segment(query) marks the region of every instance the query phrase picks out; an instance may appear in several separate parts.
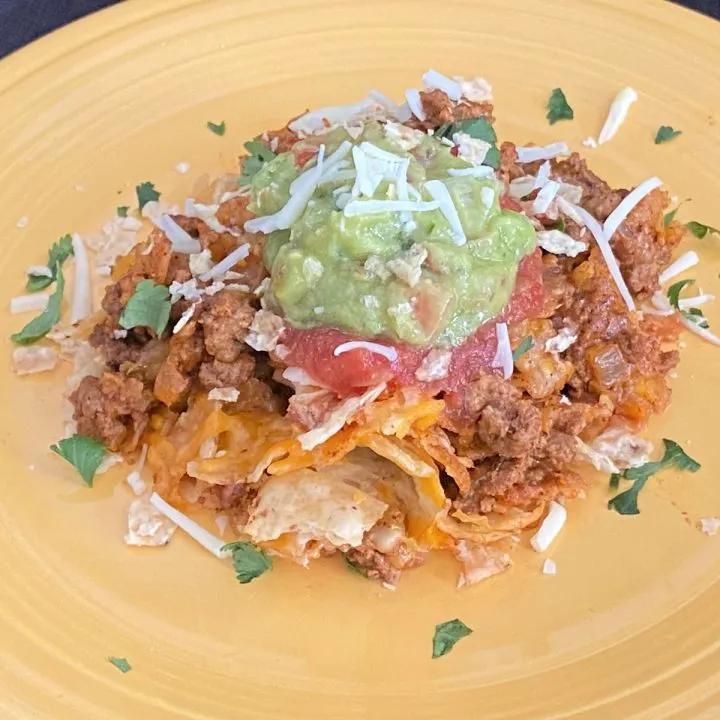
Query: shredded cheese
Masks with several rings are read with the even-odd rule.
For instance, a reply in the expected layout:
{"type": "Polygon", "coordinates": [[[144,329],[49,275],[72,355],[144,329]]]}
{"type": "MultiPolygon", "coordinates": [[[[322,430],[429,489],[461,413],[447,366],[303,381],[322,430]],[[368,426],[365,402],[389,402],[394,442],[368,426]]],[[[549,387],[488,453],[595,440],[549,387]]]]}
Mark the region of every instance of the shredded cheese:
{"type": "Polygon", "coordinates": [[[691,320],[680,314],[680,319],[687,329],[709,342],[715,345],[720,345],[720,338],[709,330],[700,326],[691,320]]]}
{"type": "Polygon", "coordinates": [[[570,151],[569,146],[563,142],[558,142],[542,147],[520,147],[516,148],[518,163],[523,164],[534,162],[540,160],[550,160],[563,155],[569,155],[570,151]]]}
{"type": "Polygon", "coordinates": [[[555,575],[557,572],[557,567],[555,562],[552,559],[548,558],[544,561],[542,569],[542,573],[546,575],[555,575]]]}
{"type": "Polygon", "coordinates": [[[248,256],[250,252],[250,245],[245,243],[234,250],[230,253],[221,261],[200,276],[200,280],[204,282],[221,278],[239,262],[248,256]]]}
{"type": "Polygon", "coordinates": [[[225,544],[224,541],[210,533],[186,515],[170,505],[157,494],[154,491],[150,497],[150,503],[160,512],[167,517],[206,549],[217,557],[221,559],[228,557],[230,553],[226,550],[222,550],[225,544]]]}
{"type": "Polygon", "coordinates": [[[406,100],[409,108],[414,116],[423,123],[426,118],[420,94],[416,89],[408,89],[405,93],[406,100]]]}
{"type": "Polygon", "coordinates": [[[425,188],[434,200],[438,203],[439,209],[448,222],[452,232],[452,238],[454,243],[459,246],[466,245],[467,239],[460,218],[452,198],[445,184],[439,180],[430,180],[425,183],[425,188]]]}
{"type": "Polygon", "coordinates": [[[71,324],[76,324],[92,315],[92,295],[89,260],[84,241],[76,234],[72,234],[72,243],[75,265],[75,270],[72,305],[71,310],[71,324]]]}
{"type": "Polygon", "coordinates": [[[710,536],[716,536],[720,527],[720,518],[714,517],[704,517],[700,519],[700,529],[706,534],[710,536]]]}
{"type": "Polygon", "coordinates": [[[581,241],[577,241],[569,235],[558,230],[547,230],[537,232],[538,242],[541,248],[547,252],[557,255],[565,255],[571,257],[575,257],[588,249],[588,244],[581,241]]]}
{"type": "Polygon", "coordinates": [[[390,212],[403,212],[407,211],[416,212],[428,212],[440,209],[440,204],[436,202],[388,200],[366,200],[364,201],[351,201],[344,207],[344,214],[348,217],[369,214],[376,214],[390,212]]]}
{"type": "Polygon", "coordinates": [[[508,330],[507,323],[497,323],[496,327],[497,347],[496,353],[492,363],[492,367],[502,369],[504,379],[508,379],[513,375],[514,364],[508,330]]]}
{"type": "Polygon", "coordinates": [[[228,402],[232,403],[238,400],[240,393],[236,388],[230,387],[225,387],[223,388],[213,388],[208,394],[208,399],[212,401],[228,402]]]}
{"type": "Polygon", "coordinates": [[[346,123],[356,118],[372,115],[378,108],[378,103],[370,98],[366,98],[353,105],[332,106],[309,112],[289,123],[288,127],[292,132],[310,135],[317,133],[325,133],[332,127],[346,123]]]}
{"type": "Polygon", "coordinates": [[[18,296],[11,299],[10,307],[10,311],[12,315],[35,311],[45,311],[49,300],[49,295],[44,293],[18,296]]]}
{"type": "Polygon", "coordinates": [[[451,176],[469,176],[483,178],[495,178],[495,171],[489,166],[481,165],[467,168],[452,168],[448,169],[448,174],[451,176]]]}
{"type": "Polygon", "coordinates": [[[555,501],[551,501],[549,511],[537,532],[530,540],[531,545],[536,552],[545,552],[555,539],[564,525],[567,519],[567,512],[565,508],[555,501]]]}
{"type": "Polygon", "coordinates": [[[679,299],[678,305],[681,310],[699,306],[715,300],[715,296],[710,294],[703,294],[689,298],[683,298],[679,299]]]}
{"type": "Polygon", "coordinates": [[[618,93],[611,105],[608,116],[598,138],[597,145],[601,145],[612,139],[626,118],[630,107],[638,98],[637,92],[633,88],[627,87],[618,93]]]}
{"type": "Polygon", "coordinates": [[[660,284],[664,284],[671,279],[681,274],[699,263],[699,257],[695,251],[688,251],[675,260],[675,261],[660,274],[658,279],[660,284]]]}
{"type": "Polygon", "coordinates": [[[452,100],[456,102],[460,101],[463,93],[462,86],[457,82],[449,78],[433,69],[429,69],[422,78],[425,89],[437,89],[443,92],[452,100]]]}
{"type": "Polygon", "coordinates": [[[358,349],[363,349],[375,354],[381,355],[391,362],[397,360],[398,354],[396,349],[392,347],[383,345],[377,343],[364,341],[350,341],[337,346],[332,353],[336,357],[347,352],[358,349]]]}
{"type": "Polygon", "coordinates": [[[594,237],[600,249],[611,276],[616,284],[620,293],[628,308],[632,311],[636,310],[634,301],[626,284],[623,277],[618,263],[612,252],[610,244],[600,223],[589,213],[583,207],[571,205],[573,209],[582,219],[584,224],[590,231],[594,237]]]}
{"type": "Polygon", "coordinates": [[[614,234],[636,206],[640,203],[642,199],[655,189],[662,185],[662,181],[656,177],[651,177],[639,185],[630,192],[615,209],[606,220],[603,227],[605,235],[609,241],[614,234]]]}
{"type": "Polygon", "coordinates": [[[199,240],[193,238],[176,223],[170,215],[161,215],[156,218],[152,218],[152,222],[167,236],[172,245],[173,251],[185,254],[195,254],[200,253],[202,249],[199,240]]]}
{"type": "Polygon", "coordinates": [[[196,310],[198,303],[194,303],[184,311],[180,318],[173,328],[172,333],[174,336],[178,333],[186,326],[193,316],[196,310]]]}
{"type": "Polygon", "coordinates": [[[536,198],[533,202],[533,212],[537,215],[546,214],[558,192],[560,187],[559,182],[548,180],[540,190],[536,198]]]}

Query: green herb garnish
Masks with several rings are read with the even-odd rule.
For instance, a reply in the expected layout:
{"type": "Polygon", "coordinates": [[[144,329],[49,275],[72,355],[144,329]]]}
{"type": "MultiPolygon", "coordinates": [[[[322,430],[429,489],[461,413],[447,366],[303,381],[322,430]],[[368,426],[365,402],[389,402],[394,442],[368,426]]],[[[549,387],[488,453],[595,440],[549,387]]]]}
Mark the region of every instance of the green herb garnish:
{"type": "Polygon", "coordinates": [[[551,226],[551,229],[557,230],[564,233],[566,230],[566,225],[564,217],[559,217],[557,221],[551,226]]]}
{"type": "Polygon", "coordinates": [[[452,620],[436,625],[433,641],[433,645],[432,658],[434,659],[442,656],[450,652],[458,641],[464,637],[470,635],[473,631],[461,621],[457,619],[452,620]]]}
{"type": "Polygon", "coordinates": [[[709,324],[702,311],[698,308],[690,308],[687,310],[680,310],[680,314],[686,319],[704,329],[709,329],[709,324]]]}
{"type": "Polygon", "coordinates": [[[116,210],[117,216],[121,218],[125,218],[128,216],[129,206],[118,206],[116,210]]]}
{"type": "Polygon", "coordinates": [[[48,253],[48,260],[47,267],[52,271],[52,277],[43,276],[29,275],[26,285],[27,292],[35,292],[44,289],[54,282],[56,278],[58,265],[62,265],[73,253],[72,240],[70,235],[66,234],[52,245],[48,253]]]}
{"type": "Polygon", "coordinates": [[[55,264],[55,273],[57,282],[55,291],[50,296],[47,306],[43,312],[32,320],[19,332],[12,335],[11,340],[15,343],[21,345],[28,345],[33,343],[45,336],[60,320],[65,282],[59,262],[55,264]]]}
{"type": "Polygon", "coordinates": [[[226,124],[224,120],[219,125],[212,122],[208,121],[207,126],[210,131],[219,136],[224,136],[226,129],[226,124]]]}
{"type": "Polygon", "coordinates": [[[688,279],[677,282],[670,287],[667,292],[667,296],[671,306],[678,310],[680,309],[679,304],[679,297],[681,292],[684,288],[694,284],[696,280],[688,279]]]}
{"type": "Polygon", "coordinates": [[[368,578],[367,569],[355,562],[348,558],[347,553],[341,553],[345,564],[348,569],[366,578],[368,578]]]}
{"type": "Polygon", "coordinates": [[[272,568],[272,559],[264,552],[251,543],[239,541],[225,545],[222,549],[232,552],[232,559],[238,582],[242,584],[246,584],[263,574],[272,568]]]}
{"type": "Polygon", "coordinates": [[[682,470],[687,470],[694,473],[701,468],[700,464],[684,452],[680,445],[669,439],[663,439],[665,449],[663,457],[660,461],[649,462],[639,467],[627,469],[620,475],[611,477],[611,488],[616,488],[621,478],[633,482],[632,487],[612,498],[608,503],[608,509],[613,509],[622,515],[634,515],[639,514],[638,501],[638,496],[649,478],[654,474],[673,467],[682,470]]]}
{"type": "Polygon", "coordinates": [[[154,184],[150,182],[144,182],[136,187],[136,193],[138,201],[138,207],[140,212],[148,202],[158,201],[162,194],[158,192],[154,189],[154,184]]]}
{"type": "Polygon", "coordinates": [[[670,126],[661,126],[658,130],[656,134],[655,140],[655,144],[662,144],[667,142],[671,140],[680,135],[682,131],[676,130],[670,126]]]}
{"type": "Polygon", "coordinates": [[[472,138],[488,142],[491,146],[482,164],[492,167],[494,169],[498,169],[500,164],[500,152],[496,145],[497,139],[496,131],[486,118],[480,117],[463,120],[453,123],[444,124],[435,130],[434,136],[439,139],[446,138],[452,139],[455,134],[460,132],[466,134],[472,138]]]}
{"type": "Polygon", "coordinates": [[[244,159],[242,168],[243,172],[238,181],[238,185],[249,185],[253,178],[266,163],[274,159],[276,155],[269,147],[258,140],[253,140],[243,144],[249,155],[244,159]]]}
{"type": "Polygon", "coordinates": [[[533,340],[532,336],[526,336],[512,353],[513,360],[515,363],[519,359],[533,347],[533,340]]]}
{"type": "Polygon", "coordinates": [[[138,327],[151,328],[159,338],[166,328],[169,321],[171,309],[170,295],[167,287],[160,285],[149,279],[139,281],[134,293],[123,310],[119,322],[122,328],[127,329],[138,327]]]}
{"type": "Polygon", "coordinates": [[[551,125],[560,120],[566,119],[570,120],[574,118],[574,112],[569,104],[563,91],[559,88],[555,88],[552,92],[546,106],[548,111],[546,117],[551,125]]]}
{"type": "Polygon", "coordinates": [[[61,440],[55,445],[50,446],[51,451],[58,455],[75,467],[88,487],[93,487],[93,482],[96,471],[107,455],[107,450],[103,444],[89,437],[77,434],[71,437],[61,440]]]}
{"type": "Polygon", "coordinates": [[[720,235],[720,229],[694,221],[690,221],[685,226],[697,239],[702,239],[709,234],[716,234],[720,235]]]}
{"type": "Polygon", "coordinates": [[[111,664],[123,673],[129,672],[132,668],[129,662],[125,658],[109,657],[108,660],[111,664]]]}

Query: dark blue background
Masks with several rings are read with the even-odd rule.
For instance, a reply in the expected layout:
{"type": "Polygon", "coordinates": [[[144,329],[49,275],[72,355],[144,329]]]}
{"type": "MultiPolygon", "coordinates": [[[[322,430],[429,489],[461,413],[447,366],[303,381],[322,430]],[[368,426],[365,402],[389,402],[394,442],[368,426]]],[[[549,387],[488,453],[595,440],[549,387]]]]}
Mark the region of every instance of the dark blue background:
{"type": "MultiPolygon", "coordinates": [[[[56,28],[82,16],[116,3],[121,0],[0,0],[0,57],[5,55],[56,28]]],[[[679,3],[706,13],[716,18],[720,18],[720,0],[679,0],[679,3]]],[[[148,3],[153,0],[143,0],[148,3]]],[[[514,0],[519,3],[524,0],[514,0]]]]}

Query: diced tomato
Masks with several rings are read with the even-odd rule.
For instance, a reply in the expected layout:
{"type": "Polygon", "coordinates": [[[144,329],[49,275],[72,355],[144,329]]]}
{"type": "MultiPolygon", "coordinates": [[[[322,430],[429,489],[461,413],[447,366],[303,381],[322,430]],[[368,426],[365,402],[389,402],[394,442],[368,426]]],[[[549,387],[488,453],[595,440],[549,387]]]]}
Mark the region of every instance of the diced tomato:
{"type": "Polygon", "coordinates": [[[498,322],[516,323],[538,314],[543,304],[542,268],[541,255],[539,250],[520,261],[515,288],[508,304],[499,317],[484,324],[465,342],[454,349],[447,378],[428,384],[417,381],[415,374],[428,350],[401,343],[388,342],[380,338],[373,338],[374,342],[394,347],[399,355],[393,363],[383,356],[364,349],[357,349],[335,356],[334,351],[339,344],[360,339],[356,336],[333,328],[320,328],[305,330],[290,328],[285,331],[281,342],[289,349],[284,361],[289,365],[302,368],[313,378],[343,396],[355,394],[365,388],[384,382],[400,387],[415,386],[433,393],[456,390],[490,369],[497,347],[495,327],[498,322]]]}
{"type": "Polygon", "coordinates": [[[499,204],[502,210],[510,210],[521,213],[523,209],[519,202],[509,195],[506,194],[501,197],[499,204]]]}

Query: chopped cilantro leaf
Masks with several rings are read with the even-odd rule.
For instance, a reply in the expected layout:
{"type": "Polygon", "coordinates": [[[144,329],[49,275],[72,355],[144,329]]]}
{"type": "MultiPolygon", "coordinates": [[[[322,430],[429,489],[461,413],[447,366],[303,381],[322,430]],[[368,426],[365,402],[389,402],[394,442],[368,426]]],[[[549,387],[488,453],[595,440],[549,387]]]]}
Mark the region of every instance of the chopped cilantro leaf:
{"type": "Polygon", "coordinates": [[[446,138],[452,139],[455,134],[460,132],[469,135],[471,138],[481,140],[491,145],[483,164],[491,167],[494,169],[498,169],[500,165],[500,152],[496,145],[497,139],[497,135],[495,130],[485,117],[479,117],[477,118],[472,118],[442,125],[435,130],[434,136],[439,139],[446,138]]]}
{"type": "MultiPolygon", "coordinates": [[[[629,489],[613,497],[608,503],[608,509],[613,509],[622,515],[634,515],[639,514],[638,501],[638,495],[652,475],[672,467],[682,470],[687,470],[694,473],[700,469],[701,465],[683,451],[680,445],[669,439],[664,439],[665,452],[661,460],[646,463],[642,466],[625,470],[621,476],[617,476],[617,484],[619,484],[620,477],[633,483],[629,489]]],[[[614,489],[618,486],[613,484],[614,474],[611,478],[611,488],[614,489]]]]}
{"type": "Polygon", "coordinates": [[[686,319],[702,328],[707,329],[709,328],[709,324],[702,311],[698,308],[690,308],[687,310],[680,310],[681,315],[686,319]]]}
{"type": "Polygon", "coordinates": [[[679,310],[679,297],[681,292],[684,288],[694,284],[696,280],[688,279],[676,283],[671,286],[670,287],[667,292],[667,296],[670,303],[674,308],[679,310]]]}
{"type": "Polygon", "coordinates": [[[88,487],[92,487],[95,474],[107,454],[107,450],[103,444],[89,437],[77,434],[71,437],[61,440],[50,448],[54,452],[75,467],[88,487]]]}
{"type": "Polygon", "coordinates": [[[208,121],[207,126],[210,131],[219,136],[224,136],[226,131],[226,124],[223,120],[219,125],[212,122],[208,121]]]}
{"type": "Polygon", "coordinates": [[[123,310],[119,321],[122,328],[129,329],[140,327],[145,327],[153,330],[158,337],[162,335],[169,321],[171,309],[170,295],[167,287],[160,285],[149,279],[139,281],[134,293],[123,310]]]}
{"type": "Polygon", "coordinates": [[[248,153],[248,155],[243,162],[242,168],[243,172],[238,181],[238,185],[249,185],[257,172],[268,162],[274,159],[276,155],[269,147],[258,140],[253,140],[243,144],[248,153]]]}
{"type": "Polygon", "coordinates": [[[367,569],[363,567],[357,563],[349,559],[346,553],[342,553],[343,559],[345,564],[347,568],[353,572],[358,574],[366,578],[368,577],[367,573],[367,569]]]}
{"type": "Polygon", "coordinates": [[[686,224],[686,227],[696,238],[701,239],[710,233],[711,234],[716,234],[720,235],[720,229],[694,221],[691,221],[686,224]]]}
{"type": "Polygon", "coordinates": [[[561,232],[565,232],[566,230],[566,225],[565,220],[563,217],[559,217],[557,221],[551,226],[551,229],[553,229],[557,230],[561,232]]]}
{"type": "Polygon", "coordinates": [[[121,218],[125,218],[128,216],[129,206],[118,206],[116,212],[117,212],[117,216],[121,218]]]}
{"type": "Polygon", "coordinates": [[[132,668],[130,664],[127,659],[123,658],[113,657],[109,657],[108,660],[111,664],[123,673],[129,672],[132,668]]]}
{"type": "Polygon", "coordinates": [[[512,353],[513,360],[515,363],[519,359],[533,347],[533,340],[532,336],[526,336],[512,353]]]}
{"type": "Polygon", "coordinates": [[[620,481],[623,476],[619,473],[613,473],[610,478],[609,484],[610,490],[617,490],[619,487],[620,481]]]}
{"type": "Polygon", "coordinates": [[[546,117],[551,125],[560,120],[566,119],[570,120],[574,118],[574,111],[567,101],[565,94],[560,88],[555,88],[552,92],[546,106],[548,111],[546,117]]]}
{"type": "Polygon", "coordinates": [[[434,659],[442,656],[450,652],[458,641],[464,637],[470,635],[473,631],[461,621],[458,618],[436,625],[433,641],[433,645],[432,658],[434,659]]]}
{"type": "Polygon", "coordinates": [[[27,292],[36,292],[46,288],[55,281],[57,274],[57,266],[63,264],[73,253],[72,240],[70,235],[66,234],[53,244],[48,253],[48,261],[47,266],[53,272],[52,277],[29,275],[26,285],[27,292]]]}
{"type": "Polygon", "coordinates": [[[682,131],[676,130],[670,126],[661,126],[658,130],[656,134],[655,140],[655,144],[662,144],[667,142],[671,140],[680,135],[682,131]]]}
{"type": "Polygon", "coordinates": [[[242,584],[246,584],[263,574],[272,568],[272,559],[264,552],[251,543],[239,541],[227,544],[223,549],[229,550],[232,554],[232,559],[238,582],[242,584]]]}
{"type": "Polygon", "coordinates": [[[500,166],[500,153],[499,149],[494,145],[488,152],[483,162],[483,164],[493,168],[493,169],[498,170],[500,166]]]}
{"type": "Polygon", "coordinates": [[[150,182],[144,182],[136,187],[136,193],[138,201],[138,207],[140,212],[148,202],[154,201],[158,201],[162,194],[158,192],[154,189],[154,184],[150,182]]]}
{"type": "Polygon", "coordinates": [[[19,332],[12,335],[11,340],[15,343],[21,345],[31,344],[44,337],[60,320],[65,281],[59,261],[55,266],[56,278],[57,282],[55,291],[51,294],[46,308],[42,313],[34,318],[19,332]]]}

